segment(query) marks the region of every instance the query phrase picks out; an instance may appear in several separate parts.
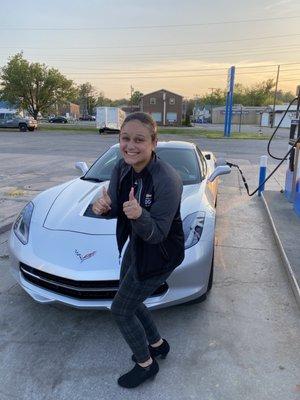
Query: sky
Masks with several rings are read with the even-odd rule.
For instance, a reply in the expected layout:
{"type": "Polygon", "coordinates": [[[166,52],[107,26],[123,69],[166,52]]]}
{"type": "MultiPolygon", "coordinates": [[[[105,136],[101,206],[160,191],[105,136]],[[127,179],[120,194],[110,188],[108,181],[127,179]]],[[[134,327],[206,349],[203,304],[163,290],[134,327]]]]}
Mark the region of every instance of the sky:
{"type": "Polygon", "coordinates": [[[43,0],[9,0],[1,3],[0,11],[1,15],[0,68],[6,64],[10,56],[22,51],[25,58],[30,61],[44,63],[50,67],[54,67],[77,84],[90,82],[97,91],[112,99],[129,98],[132,90],[138,90],[145,94],[163,88],[189,98],[213,92],[217,88],[225,89],[227,84],[227,71],[230,66],[236,66],[235,82],[250,86],[271,78],[275,79],[280,64],[278,89],[296,91],[296,86],[300,84],[300,0],[216,0],[212,1],[196,0],[122,0],[54,0],[50,2],[43,0]]]}

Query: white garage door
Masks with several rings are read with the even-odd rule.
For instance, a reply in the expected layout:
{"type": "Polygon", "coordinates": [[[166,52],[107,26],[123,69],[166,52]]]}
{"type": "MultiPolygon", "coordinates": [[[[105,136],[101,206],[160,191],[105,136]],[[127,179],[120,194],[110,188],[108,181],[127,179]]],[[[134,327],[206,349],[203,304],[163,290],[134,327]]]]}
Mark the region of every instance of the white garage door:
{"type": "Polygon", "coordinates": [[[152,118],[157,122],[162,122],[162,113],[158,112],[154,112],[152,113],[151,114],[152,118]]]}
{"type": "Polygon", "coordinates": [[[168,112],[167,115],[167,121],[170,122],[176,122],[177,120],[177,113],[173,112],[168,112]]]}

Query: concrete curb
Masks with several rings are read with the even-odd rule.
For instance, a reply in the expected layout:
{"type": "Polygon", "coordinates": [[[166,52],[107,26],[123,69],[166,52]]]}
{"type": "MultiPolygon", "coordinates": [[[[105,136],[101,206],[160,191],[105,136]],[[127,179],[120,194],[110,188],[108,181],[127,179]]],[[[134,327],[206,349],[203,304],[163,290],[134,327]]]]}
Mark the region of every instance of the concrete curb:
{"type": "Polygon", "coordinates": [[[299,307],[300,307],[300,289],[294,273],[292,269],[291,265],[286,254],[279,236],[275,225],[269,208],[263,193],[261,193],[261,197],[263,201],[264,205],[272,227],[273,233],[279,249],[284,265],[294,293],[297,302],[299,307]]]}

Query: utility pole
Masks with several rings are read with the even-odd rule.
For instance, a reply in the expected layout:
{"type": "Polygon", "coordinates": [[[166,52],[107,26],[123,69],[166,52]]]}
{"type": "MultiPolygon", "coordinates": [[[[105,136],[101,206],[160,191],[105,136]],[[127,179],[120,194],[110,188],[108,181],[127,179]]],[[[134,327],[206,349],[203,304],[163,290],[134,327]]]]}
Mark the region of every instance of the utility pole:
{"type": "Polygon", "coordinates": [[[132,85],[130,85],[130,105],[132,106],[133,105],[132,102],[132,98],[134,91],[134,89],[132,85]]]}
{"type": "Polygon", "coordinates": [[[272,122],[271,126],[272,128],[274,127],[275,117],[275,110],[277,94],[278,85],[280,69],[280,65],[278,65],[277,70],[276,84],[275,88],[274,97],[273,109],[272,118],[272,122]]]}

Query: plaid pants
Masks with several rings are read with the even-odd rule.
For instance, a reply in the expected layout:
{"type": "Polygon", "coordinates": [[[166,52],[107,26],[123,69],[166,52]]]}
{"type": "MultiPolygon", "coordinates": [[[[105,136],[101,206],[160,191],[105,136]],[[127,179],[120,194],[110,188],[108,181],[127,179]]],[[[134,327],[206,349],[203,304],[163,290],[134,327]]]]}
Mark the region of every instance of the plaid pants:
{"type": "Polygon", "coordinates": [[[160,340],[161,337],[153,320],[150,312],[143,302],[168,278],[172,271],[164,274],[152,277],[142,281],[138,281],[130,259],[130,243],[126,249],[121,266],[120,279],[120,284],[119,289],[112,303],[111,311],[126,342],[130,347],[138,362],[142,363],[149,359],[150,355],[148,347],[148,343],[152,344],[160,340]]]}

